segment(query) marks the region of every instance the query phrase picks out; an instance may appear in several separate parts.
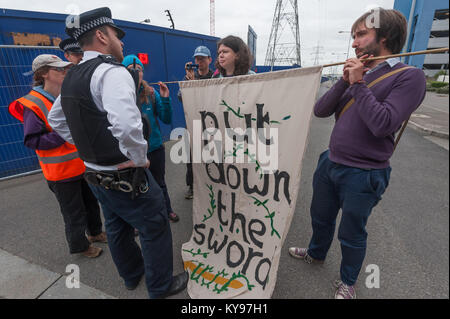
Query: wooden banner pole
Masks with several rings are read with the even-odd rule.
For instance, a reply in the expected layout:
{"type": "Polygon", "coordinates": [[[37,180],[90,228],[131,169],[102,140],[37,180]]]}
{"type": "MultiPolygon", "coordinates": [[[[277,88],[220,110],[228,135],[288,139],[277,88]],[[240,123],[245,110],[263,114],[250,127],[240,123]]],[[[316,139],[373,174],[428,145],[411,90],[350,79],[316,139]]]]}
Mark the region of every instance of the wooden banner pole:
{"type": "MultiPolygon", "coordinates": [[[[393,58],[397,57],[410,56],[419,55],[430,54],[434,54],[448,52],[450,48],[440,48],[436,49],[427,50],[412,52],[382,56],[364,59],[360,60],[363,62],[368,61],[370,61],[393,58]]],[[[345,60],[344,62],[340,62],[331,64],[327,64],[323,65],[324,68],[333,66],[342,65],[346,63],[345,60]]]]}
{"type": "MultiPolygon", "coordinates": [[[[377,57],[369,58],[361,60],[362,62],[393,58],[397,57],[410,56],[419,55],[434,54],[448,52],[450,48],[446,47],[448,48],[442,48],[426,50],[413,52],[403,53],[377,57]]],[[[335,66],[340,65],[342,65],[346,63],[344,60],[343,62],[339,62],[330,64],[326,64],[322,66],[323,68],[335,66]]],[[[182,82],[183,81],[172,81],[168,82],[162,82],[165,84],[170,84],[182,82]]],[[[156,85],[160,82],[156,82],[154,83],[149,83],[149,85],[156,85]]]]}

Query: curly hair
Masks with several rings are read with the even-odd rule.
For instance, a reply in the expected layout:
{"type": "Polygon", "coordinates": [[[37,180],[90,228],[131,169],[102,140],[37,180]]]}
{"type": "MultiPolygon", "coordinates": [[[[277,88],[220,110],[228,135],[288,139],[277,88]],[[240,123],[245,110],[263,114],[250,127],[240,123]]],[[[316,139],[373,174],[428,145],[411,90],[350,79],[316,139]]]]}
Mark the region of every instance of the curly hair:
{"type": "MultiPolygon", "coordinates": [[[[252,60],[252,56],[248,47],[241,38],[234,36],[230,35],[220,40],[217,44],[217,49],[222,45],[226,46],[233,50],[233,52],[237,54],[237,58],[235,62],[235,69],[233,75],[235,76],[248,74],[251,64],[252,60]]],[[[219,71],[222,75],[226,75],[225,69],[221,67],[219,63],[217,58],[215,62],[215,66],[219,71]]]]}

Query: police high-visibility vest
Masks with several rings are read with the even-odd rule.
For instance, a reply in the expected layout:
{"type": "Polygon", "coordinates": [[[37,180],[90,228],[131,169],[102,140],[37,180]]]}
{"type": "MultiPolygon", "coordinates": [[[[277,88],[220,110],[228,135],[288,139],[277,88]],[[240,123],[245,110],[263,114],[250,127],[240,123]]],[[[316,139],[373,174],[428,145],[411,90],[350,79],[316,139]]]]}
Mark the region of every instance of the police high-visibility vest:
{"type": "MultiPolygon", "coordinates": [[[[72,144],[66,142],[62,145],[51,150],[35,150],[36,153],[45,178],[50,181],[59,181],[82,175],[85,171],[85,167],[83,161],[79,157],[76,147],[72,144]]],[[[44,96],[36,91],[32,90],[25,96],[16,100],[10,104],[8,110],[11,115],[23,123],[23,107],[27,107],[31,110],[43,121],[48,132],[52,132],[52,129],[48,123],[47,118],[49,112],[53,104],[44,96]]]]}

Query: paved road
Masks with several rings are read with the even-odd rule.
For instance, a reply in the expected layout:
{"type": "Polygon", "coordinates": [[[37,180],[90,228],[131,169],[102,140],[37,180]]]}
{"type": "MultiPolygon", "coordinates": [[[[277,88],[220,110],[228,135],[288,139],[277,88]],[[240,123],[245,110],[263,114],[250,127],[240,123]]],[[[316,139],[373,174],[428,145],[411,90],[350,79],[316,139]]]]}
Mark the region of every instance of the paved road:
{"type": "MultiPolygon", "coordinates": [[[[393,170],[390,185],[382,201],[374,210],[368,224],[369,237],[367,255],[357,287],[358,298],[449,298],[449,152],[425,138],[421,132],[408,128],[392,161],[393,170]],[[366,275],[364,271],[369,264],[376,264],[380,270],[380,288],[368,289],[365,285],[366,275]]],[[[106,244],[104,254],[97,259],[92,260],[68,254],[64,236],[63,223],[57,203],[40,174],[0,182],[0,249],[8,252],[58,274],[64,274],[67,264],[79,264],[81,282],[107,295],[119,298],[147,298],[145,286],[142,282],[133,293],[124,288],[113,264],[106,244]]],[[[319,154],[326,148],[333,123],[329,120],[314,119],[312,121],[309,144],[305,156],[301,181],[301,189],[291,227],[282,251],[277,284],[272,298],[333,298],[331,283],[339,274],[340,253],[338,241],[334,241],[325,264],[320,266],[311,266],[289,257],[287,248],[294,245],[307,245],[311,234],[309,211],[312,190],[311,185],[312,176],[319,154]]],[[[181,216],[181,221],[172,225],[174,260],[174,272],[182,272],[181,245],[190,238],[192,226],[192,202],[183,198],[185,165],[175,165],[167,161],[167,181],[174,209],[181,216]]],[[[187,292],[182,292],[172,298],[188,298],[187,292]]]]}
{"type": "Polygon", "coordinates": [[[448,114],[449,114],[449,98],[448,94],[439,94],[432,92],[427,92],[427,94],[423,102],[423,106],[436,109],[448,114]]]}
{"type": "Polygon", "coordinates": [[[410,126],[428,133],[434,137],[438,137],[447,139],[447,144],[448,146],[449,130],[449,102],[448,95],[437,94],[433,92],[427,92],[424,100],[421,106],[411,115],[410,122],[410,126]]]}

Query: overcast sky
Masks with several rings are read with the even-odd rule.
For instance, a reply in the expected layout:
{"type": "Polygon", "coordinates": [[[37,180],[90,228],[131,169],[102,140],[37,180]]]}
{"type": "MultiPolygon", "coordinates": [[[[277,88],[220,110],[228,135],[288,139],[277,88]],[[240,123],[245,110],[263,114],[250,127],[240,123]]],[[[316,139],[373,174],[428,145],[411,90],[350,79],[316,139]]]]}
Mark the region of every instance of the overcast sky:
{"type": "MultiPolygon", "coordinates": [[[[314,64],[319,45],[319,64],[341,61],[345,60],[349,41],[349,33],[338,33],[338,31],[348,31],[355,20],[369,9],[375,7],[392,8],[395,0],[299,0],[298,5],[301,48],[301,57],[303,66],[310,66],[314,64]]],[[[173,17],[176,29],[203,34],[210,34],[210,0],[192,0],[188,1],[172,0],[135,0],[131,1],[117,0],[104,1],[100,0],[7,0],[0,0],[0,8],[24,10],[41,11],[56,13],[71,13],[71,8],[78,8],[81,12],[104,6],[111,7],[113,19],[117,19],[138,22],[148,18],[153,26],[171,27],[164,10],[169,9],[173,17]]],[[[215,0],[215,29],[217,37],[224,37],[231,34],[236,35],[247,41],[247,35],[248,25],[252,26],[258,36],[257,43],[257,65],[264,64],[276,4],[276,0],[215,0]]],[[[290,35],[289,29],[285,29],[283,34],[290,35]]],[[[350,57],[354,51],[350,49],[350,57]]]]}

